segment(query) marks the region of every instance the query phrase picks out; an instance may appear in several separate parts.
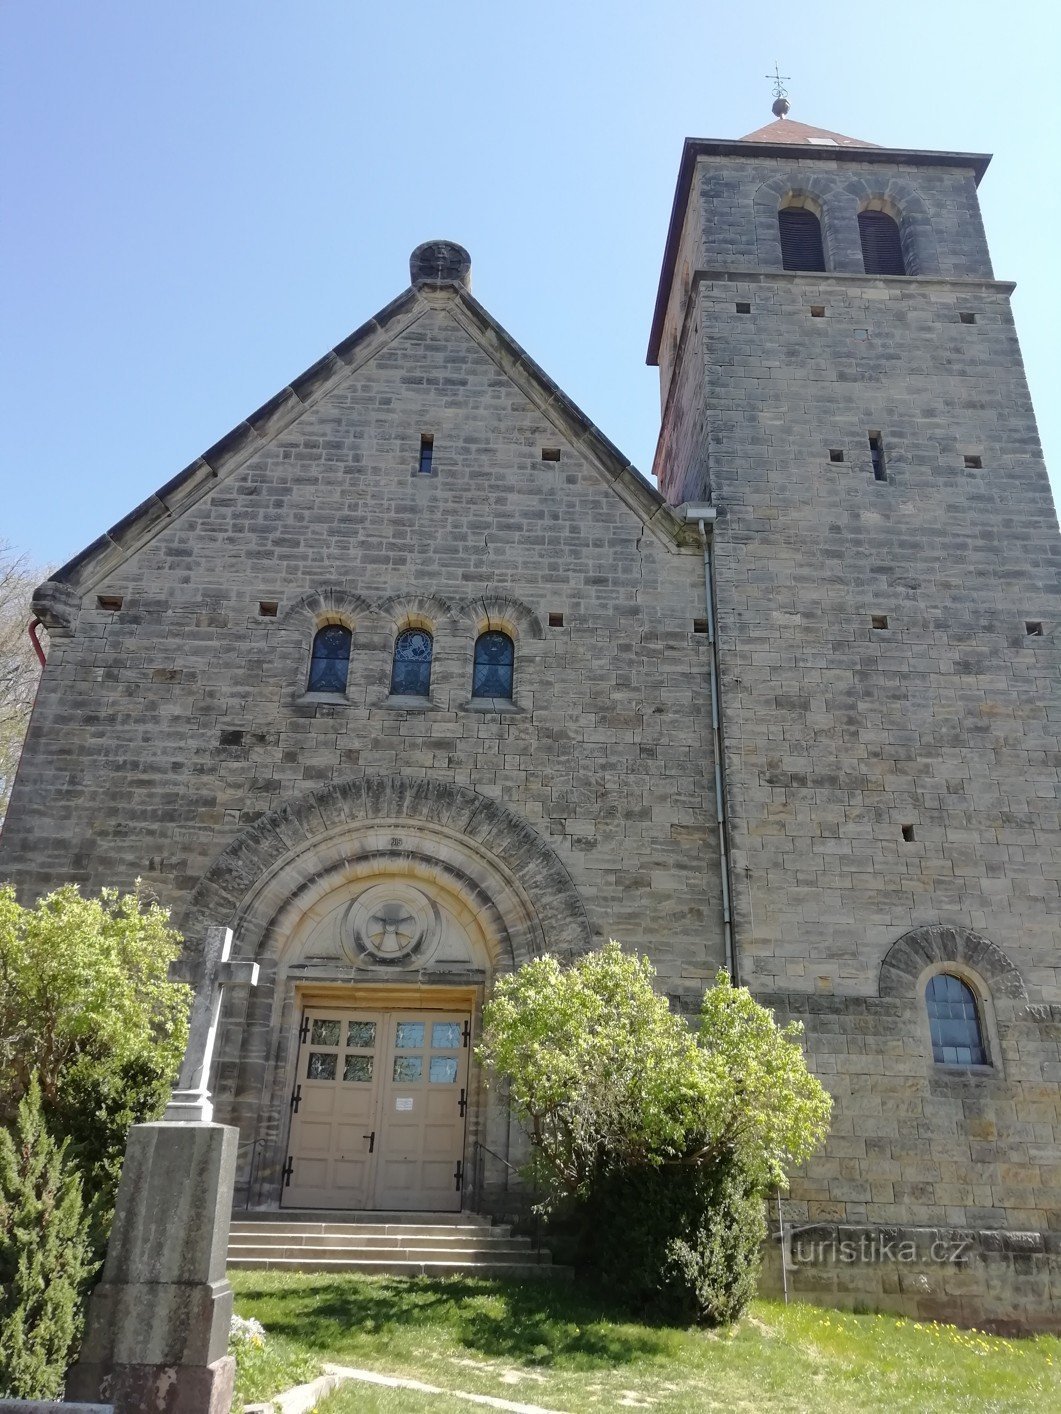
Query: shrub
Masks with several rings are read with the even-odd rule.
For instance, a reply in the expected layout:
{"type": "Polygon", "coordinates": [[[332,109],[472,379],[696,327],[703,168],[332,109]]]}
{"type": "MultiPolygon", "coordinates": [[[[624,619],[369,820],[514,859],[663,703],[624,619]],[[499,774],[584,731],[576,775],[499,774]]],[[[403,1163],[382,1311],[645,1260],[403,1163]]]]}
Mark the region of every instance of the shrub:
{"type": "Polygon", "coordinates": [[[584,1261],[607,1291],[632,1307],[681,1324],[722,1325],[738,1319],[756,1292],[766,1227],[762,1195],[756,1183],[738,1161],[732,1158],[714,1163],[627,1168],[610,1173],[595,1186],[591,1202],[582,1205],[584,1261]]]}
{"type": "Polygon", "coordinates": [[[10,887],[0,888],[0,1123],[10,1123],[33,1078],[39,1084],[44,1117],[54,1136],[70,1139],[70,1156],[84,1175],[85,1191],[93,1194],[103,1234],[115,1194],[129,1125],[160,1117],[182,1059],[187,1037],[188,988],[167,981],[168,963],[178,954],[181,937],[168,926],[168,913],[136,891],[125,895],[106,889],[96,898],[84,899],[75,886],[66,886],[41,899],[33,908],[20,908],[10,887]]]}
{"type": "Polygon", "coordinates": [[[19,1105],[13,1132],[0,1128],[0,1395],[15,1398],[56,1399],[61,1393],[66,1370],[81,1335],[81,1304],[89,1278],[95,1270],[83,1209],[80,1179],[67,1160],[65,1143],[57,1144],[44,1125],[39,1086],[33,1078],[19,1105]]]}
{"type": "Polygon", "coordinates": [[[484,1009],[483,1038],[476,1055],[506,1090],[514,1112],[529,1134],[533,1157],[531,1173],[545,1191],[544,1210],[573,1199],[586,1220],[582,1250],[615,1292],[683,1319],[711,1323],[733,1320],[754,1290],[765,1225],[761,1199],[768,1188],[785,1182],[787,1168],[810,1155],[826,1134],[832,1101],[807,1068],[795,1022],[781,1029],[771,1014],[721,972],[704,998],[697,1031],[655,991],[649,960],[624,955],[615,941],[565,967],[553,956],[536,959],[500,981],[484,1009]]]}

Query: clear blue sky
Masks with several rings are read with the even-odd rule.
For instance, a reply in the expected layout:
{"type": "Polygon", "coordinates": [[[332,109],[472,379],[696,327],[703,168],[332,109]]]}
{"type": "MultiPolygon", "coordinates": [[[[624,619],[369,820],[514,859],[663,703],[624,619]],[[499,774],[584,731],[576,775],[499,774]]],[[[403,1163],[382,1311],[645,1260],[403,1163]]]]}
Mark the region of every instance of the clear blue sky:
{"type": "Polygon", "coordinates": [[[412,246],[441,235],[471,249],[475,294],[642,470],[650,467],[658,425],[657,377],[643,359],[682,138],[738,137],[770,120],[768,72],[776,58],[791,77],[792,117],[887,145],[994,152],[981,194],[997,276],[1018,281],[1015,310],[1048,457],[1061,487],[1061,414],[1057,407],[1061,205],[1056,3],[898,0],[883,6],[760,0],[752,6],[674,0],[542,2],[307,0],[8,0],[0,12],[4,396],[0,534],[42,562],[61,562],[93,539],[405,287],[412,246]]]}

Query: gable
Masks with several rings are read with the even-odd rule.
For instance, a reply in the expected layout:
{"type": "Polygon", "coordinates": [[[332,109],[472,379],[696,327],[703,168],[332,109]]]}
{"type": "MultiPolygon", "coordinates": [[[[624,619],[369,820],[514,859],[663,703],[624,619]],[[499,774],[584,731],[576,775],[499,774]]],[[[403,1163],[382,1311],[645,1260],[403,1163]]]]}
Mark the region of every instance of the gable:
{"type": "MultiPolygon", "coordinates": [[[[479,384],[504,379],[513,409],[520,400],[528,414],[541,420],[534,434],[565,442],[571,458],[673,548],[687,539],[687,529],[656,490],[487,312],[457,281],[419,281],[304,373],[58,571],[51,579],[78,593],[87,592],[157,538],[179,527],[192,508],[217,496],[219,489],[243,471],[253,477],[274,451],[290,452],[290,439],[312,440],[316,432],[325,443],[337,417],[346,420],[346,434],[356,435],[360,398],[391,397],[393,437],[401,438],[411,416],[428,414],[418,403],[418,388],[449,413],[471,394],[457,367],[474,371],[479,384]],[[414,367],[433,341],[439,346],[441,328],[448,328],[451,341],[459,330],[465,345],[450,363],[422,376],[414,367]],[[369,385],[404,359],[409,366],[404,378],[384,396],[370,392],[369,385]]],[[[464,410],[474,425],[479,412],[470,402],[464,410]]],[[[321,465],[329,464],[329,447],[321,446],[321,465]]],[[[374,456],[381,466],[388,461],[377,446],[374,456]]],[[[408,470],[407,460],[394,470],[400,476],[408,470]]]]}

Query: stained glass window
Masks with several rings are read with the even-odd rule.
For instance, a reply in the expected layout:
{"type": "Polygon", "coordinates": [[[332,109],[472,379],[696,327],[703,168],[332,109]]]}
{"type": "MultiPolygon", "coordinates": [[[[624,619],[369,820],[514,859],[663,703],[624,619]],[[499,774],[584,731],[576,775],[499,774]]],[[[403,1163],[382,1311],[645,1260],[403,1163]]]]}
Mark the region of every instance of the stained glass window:
{"type": "Polygon", "coordinates": [[[487,631],[479,636],[475,644],[472,694],[473,698],[481,697],[511,699],[513,690],[514,664],[514,642],[508,635],[500,631],[487,631]]]}
{"type": "Polygon", "coordinates": [[[949,974],[937,974],[930,979],[926,992],[926,999],[932,1043],[934,1061],[940,1064],[957,1065],[988,1065],[976,998],[970,987],[957,977],[949,974]]]}
{"type": "Polygon", "coordinates": [[[391,687],[391,693],[397,695],[427,696],[429,692],[433,645],[432,635],[425,630],[411,629],[400,634],[396,640],[394,648],[391,687]]]}
{"type": "Polygon", "coordinates": [[[352,634],[349,629],[341,625],[329,625],[319,630],[314,638],[307,691],[344,693],[346,691],[352,634]]]}

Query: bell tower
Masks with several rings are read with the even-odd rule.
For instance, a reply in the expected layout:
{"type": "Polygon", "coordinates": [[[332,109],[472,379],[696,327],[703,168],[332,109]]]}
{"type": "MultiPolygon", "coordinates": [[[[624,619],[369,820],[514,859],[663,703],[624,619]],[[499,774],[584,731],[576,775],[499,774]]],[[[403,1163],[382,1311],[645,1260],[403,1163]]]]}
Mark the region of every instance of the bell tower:
{"type": "MultiPolygon", "coordinates": [[[[1021,1229],[1047,1255],[1061,1225],[1057,1204],[1061,1014],[1061,691],[1061,544],[1010,308],[1011,284],[994,278],[976,195],[990,159],[969,153],[889,149],[791,120],[782,95],[770,124],[742,139],[685,142],[648,353],[661,376],[662,425],[654,471],[667,500],[715,506],[711,554],[736,957],[741,979],[764,1001],[805,1022],[809,1057],[837,1099],[832,1140],[791,1190],[793,1222],[962,1226],[975,1234],[975,1260],[960,1282],[926,1264],[912,1314],[987,1319],[1005,1302],[1028,1324],[1047,1324],[1043,1299],[1015,1273],[1002,1234],[1021,1229]]],[[[884,1277],[862,1272],[861,1299],[884,1277]]]]}

